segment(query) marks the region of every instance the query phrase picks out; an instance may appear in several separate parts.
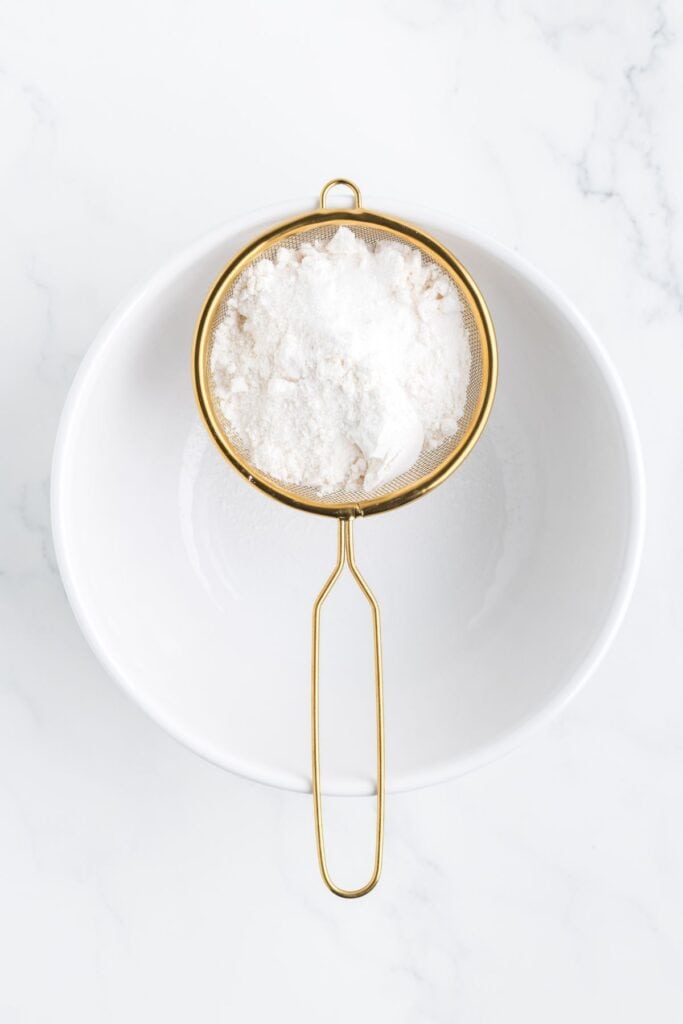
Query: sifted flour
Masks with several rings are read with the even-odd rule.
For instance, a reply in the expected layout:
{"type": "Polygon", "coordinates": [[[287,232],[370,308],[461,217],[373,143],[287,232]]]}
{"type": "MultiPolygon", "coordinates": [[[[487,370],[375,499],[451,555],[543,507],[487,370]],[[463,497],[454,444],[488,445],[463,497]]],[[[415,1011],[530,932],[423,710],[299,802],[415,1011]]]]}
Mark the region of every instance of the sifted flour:
{"type": "Polygon", "coordinates": [[[278,248],[272,260],[264,259],[248,267],[239,279],[213,336],[210,367],[213,392],[222,415],[243,444],[250,463],[283,483],[312,486],[321,496],[344,488],[370,491],[409,469],[424,449],[434,448],[455,432],[465,406],[470,367],[470,351],[459,294],[449,278],[434,266],[422,264],[418,250],[391,240],[370,248],[348,228],[340,227],[330,240],[302,244],[299,249],[278,248]]]}

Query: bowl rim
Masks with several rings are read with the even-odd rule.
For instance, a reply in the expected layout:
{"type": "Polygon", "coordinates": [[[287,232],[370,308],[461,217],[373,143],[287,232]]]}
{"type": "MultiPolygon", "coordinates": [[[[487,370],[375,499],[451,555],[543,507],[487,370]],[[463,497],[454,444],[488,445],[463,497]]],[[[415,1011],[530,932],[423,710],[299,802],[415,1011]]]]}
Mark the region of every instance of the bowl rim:
{"type": "MultiPolygon", "coordinates": [[[[638,431],[627,395],[615,368],[592,327],[562,290],[517,252],[450,214],[417,204],[398,202],[379,197],[369,197],[371,207],[449,232],[491,254],[526,278],[563,314],[582,339],[608,389],[619,423],[626,457],[630,488],[629,526],[625,553],[611,606],[598,634],[562,690],[508,733],[464,755],[453,756],[387,780],[387,791],[394,793],[412,791],[449,781],[505,756],[561,713],[595,672],[619,630],[634,590],[643,547],[645,527],[645,474],[638,431]]],[[[186,729],[133,683],[100,637],[81,596],[76,574],[72,570],[66,536],[64,505],[68,491],[69,461],[77,430],[78,413],[102,352],[139,305],[151,299],[221,241],[250,228],[256,231],[271,218],[273,223],[313,206],[316,201],[309,197],[260,208],[230,219],[195,240],[162,265],[151,277],[127,295],[103,324],[79,366],[62,409],[53,450],[50,490],[52,532],[57,562],[69,604],[86,641],[102,666],[142,710],[175,739],[213,764],[241,777],[287,791],[311,794],[311,779],[273,765],[236,755],[186,729]]],[[[364,779],[337,774],[323,781],[325,795],[370,796],[375,787],[364,779]]]]}

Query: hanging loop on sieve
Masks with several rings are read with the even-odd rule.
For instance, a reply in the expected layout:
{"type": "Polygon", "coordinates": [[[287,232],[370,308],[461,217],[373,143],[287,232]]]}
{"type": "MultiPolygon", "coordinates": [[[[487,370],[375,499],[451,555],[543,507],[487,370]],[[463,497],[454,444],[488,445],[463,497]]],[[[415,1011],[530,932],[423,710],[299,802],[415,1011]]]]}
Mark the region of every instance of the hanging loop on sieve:
{"type": "Polygon", "coordinates": [[[313,611],[312,681],[311,702],[312,724],[312,779],[316,838],[319,866],[323,880],[332,893],[343,898],[351,899],[364,896],[376,886],[381,872],[383,847],[385,779],[383,685],[380,615],[378,602],[357,567],[354,552],[352,519],[340,518],[338,524],[337,562],[315,601],[313,611]],[[370,606],[372,617],[374,656],[374,672],[376,715],[376,756],[377,760],[375,849],[372,874],[365,884],[355,889],[344,889],[333,883],[328,870],[325,851],[322,806],[320,755],[319,677],[320,649],[320,615],[323,604],[341,575],[345,564],[370,606]]]}
{"type": "Polygon", "coordinates": [[[362,207],[362,199],[360,190],[355,183],[347,179],[339,178],[328,181],[323,187],[320,194],[320,210],[329,209],[326,205],[326,201],[329,191],[338,186],[344,186],[352,192],[354,199],[354,206],[350,209],[359,211],[362,207]]]}

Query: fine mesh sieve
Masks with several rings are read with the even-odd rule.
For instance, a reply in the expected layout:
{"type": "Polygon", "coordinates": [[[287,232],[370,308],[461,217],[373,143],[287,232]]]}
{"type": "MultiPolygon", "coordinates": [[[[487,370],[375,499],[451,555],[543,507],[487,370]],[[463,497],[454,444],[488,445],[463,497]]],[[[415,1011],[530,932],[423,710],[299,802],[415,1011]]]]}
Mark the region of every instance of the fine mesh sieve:
{"type": "Polygon", "coordinates": [[[423,495],[444,480],[461,462],[474,445],[488,417],[495,389],[497,370],[495,333],[486,305],[468,272],[444,246],[412,225],[362,208],[359,189],[351,182],[337,178],[324,186],[318,210],[271,228],[240,251],[223,270],[204,303],[196,329],[193,356],[194,384],[198,405],[207,428],[224,456],[253,484],[280,501],[305,511],[333,516],[339,519],[337,561],[313,608],[312,695],[312,780],[319,865],[324,881],[335,894],[345,897],[362,896],[376,885],[381,870],[384,806],[384,748],[380,620],[378,603],[357,568],[354,555],[352,524],[354,519],[394,508],[423,495]],[[454,433],[434,449],[424,449],[415,464],[407,471],[370,491],[348,487],[322,496],[315,488],[283,483],[251,464],[245,445],[222,414],[213,392],[210,359],[215,331],[225,316],[228,302],[242,272],[260,260],[271,260],[281,247],[297,249],[304,243],[329,240],[340,226],[348,228],[372,249],[381,241],[393,240],[419,251],[422,263],[435,265],[448,276],[459,292],[470,351],[470,369],[465,406],[454,433]],[[332,882],[327,869],[323,839],[319,747],[319,648],[321,607],[346,564],[370,605],[373,622],[377,733],[377,821],[374,866],[370,880],[356,890],[341,889],[332,882]],[[326,207],[328,191],[336,185],[346,185],[354,195],[354,206],[347,210],[326,207]]]}

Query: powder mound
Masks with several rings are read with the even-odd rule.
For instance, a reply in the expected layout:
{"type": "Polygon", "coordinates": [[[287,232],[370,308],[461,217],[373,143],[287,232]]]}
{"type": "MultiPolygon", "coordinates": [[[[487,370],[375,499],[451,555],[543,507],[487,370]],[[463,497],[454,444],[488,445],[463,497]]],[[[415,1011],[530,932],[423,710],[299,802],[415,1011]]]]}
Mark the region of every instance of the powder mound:
{"type": "Polygon", "coordinates": [[[283,247],[248,267],[239,277],[213,333],[210,363],[213,396],[231,434],[238,437],[251,464],[283,484],[313,487],[321,497],[342,489],[370,492],[411,468],[424,450],[433,449],[454,433],[465,408],[471,353],[458,289],[436,265],[424,264],[417,249],[388,239],[371,248],[349,229],[341,226],[330,239],[304,243],[296,250],[283,247]]]}

